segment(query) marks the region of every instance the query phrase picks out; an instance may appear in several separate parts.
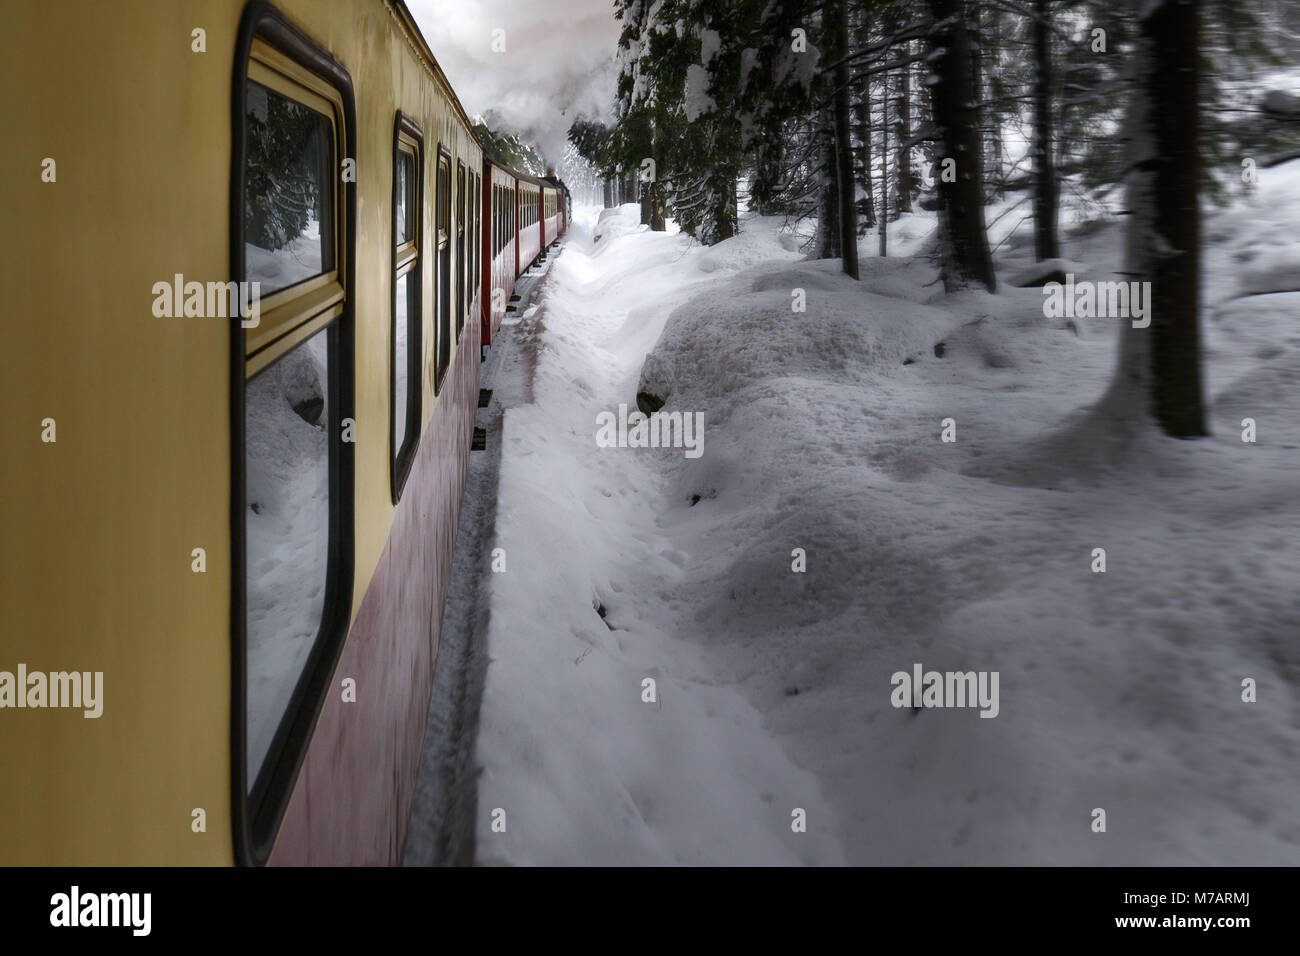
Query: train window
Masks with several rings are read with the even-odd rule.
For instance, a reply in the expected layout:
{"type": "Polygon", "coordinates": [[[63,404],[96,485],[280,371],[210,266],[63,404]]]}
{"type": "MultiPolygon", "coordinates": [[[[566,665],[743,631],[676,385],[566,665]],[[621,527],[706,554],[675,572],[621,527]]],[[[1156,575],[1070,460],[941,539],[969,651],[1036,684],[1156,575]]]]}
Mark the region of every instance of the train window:
{"type": "Polygon", "coordinates": [[[421,386],[423,369],[421,292],[423,272],[422,268],[420,226],[422,203],[423,138],[420,130],[410,119],[399,112],[395,119],[393,199],[393,280],[390,304],[391,443],[390,478],[393,503],[399,500],[418,445],[421,420],[421,386]]]}
{"type": "Polygon", "coordinates": [[[458,341],[463,330],[467,308],[466,297],[467,252],[466,245],[466,170],[463,162],[458,161],[456,180],[456,221],[455,225],[456,245],[456,336],[458,341]]]}
{"type": "Polygon", "coordinates": [[[435,377],[435,389],[440,391],[444,377],[450,363],[452,338],[451,229],[451,202],[450,155],[444,148],[440,148],[438,159],[436,189],[437,295],[438,309],[436,326],[437,354],[435,377]]]}
{"type": "Polygon", "coordinates": [[[342,156],[355,156],[351,83],[344,69],[267,5],[249,5],[240,29],[238,61],[243,77],[233,94],[231,261],[235,280],[258,283],[257,311],[232,324],[231,508],[232,512],[232,773],[240,799],[233,806],[236,860],[262,864],[270,852],[346,634],[351,600],[352,455],[341,426],[352,413],[352,311],[350,290],[355,195],[334,173],[342,156]]]}

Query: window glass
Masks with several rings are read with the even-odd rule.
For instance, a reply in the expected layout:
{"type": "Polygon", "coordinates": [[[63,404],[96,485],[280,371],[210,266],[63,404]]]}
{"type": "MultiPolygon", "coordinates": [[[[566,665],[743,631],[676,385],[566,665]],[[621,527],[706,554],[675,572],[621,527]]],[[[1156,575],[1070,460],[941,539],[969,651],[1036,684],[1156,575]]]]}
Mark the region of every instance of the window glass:
{"type": "Polygon", "coordinates": [[[245,481],[247,684],[247,774],[251,791],[313,647],[321,622],[326,588],[330,522],[330,437],[333,412],[328,403],[328,330],[324,328],[250,379],[245,388],[245,481]]]}
{"type": "Polygon", "coordinates": [[[412,354],[409,349],[410,328],[412,316],[411,306],[415,299],[413,285],[417,272],[413,269],[396,280],[394,295],[394,320],[393,325],[394,343],[393,370],[394,378],[393,401],[393,446],[395,458],[400,457],[403,444],[407,437],[410,400],[407,389],[412,354]]]}
{"type": "Polygon", "coordinates": [[[328,116],[249,79],[247,87],[245,186],[244,207],[245,279],[260,282],[263,296],[334,269],[333,190],[332,122],[328,116]]]}
{"type": "Polygon", "coordinates": [[[449,159],[442,155],[438,161],[436,187],[437,267],[438,300],[437,343],[436,387],[440,390],[443,377],[450,363],[454,316],[452,312],[452,287],[451,256],[452,252],[451,221],[451,176],[449,159]]]}
{"type": "Polygon", "coordinates": [[[414,239],[415,234],[414,225],[415,205],[414,201],[415,157],[413,153],[399,149],[396,166],[397,184],[397,208],[395,212],[396,235],[395,240],[399,246],[414,239]]]}
{"type": "Polygon", "coordinates": [[[422,239],[420,232],[421,193],[423,188],[421,157],[418,151],[419,133],[411,123],[398,114],[398,136],[394,158],[394,196],[393,223],[394,237],[391,342],[392,405],[391,410],[391,490],[394,503],[399,500],[419,437],[421,406],[420,386],[423,364],[419,282],[422,274],[422,239]]]}

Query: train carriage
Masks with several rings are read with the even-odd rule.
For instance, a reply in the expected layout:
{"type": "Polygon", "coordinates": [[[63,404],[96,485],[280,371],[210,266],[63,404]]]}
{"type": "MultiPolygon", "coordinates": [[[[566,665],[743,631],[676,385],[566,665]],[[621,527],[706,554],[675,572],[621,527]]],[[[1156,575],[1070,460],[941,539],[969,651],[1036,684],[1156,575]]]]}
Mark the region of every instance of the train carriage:
{"type": "Polygon", "coordinates": [[[548,178],[541,183],[541,206],[542,246],[545,250],[558,239],[560,234],[560,220],[559,205],[560,191],[558,186],[548,178]]]}
{"type": "Polygon", "coordinates": [[[6,197],[0,261],[9,339],[0,355],[6,442],[0,594],[6,617],[0,671],[84,677],[84,705],[98,680],[98,716],[31,692],[0,723],[7,786],[0,788],[0,857],[10,864],[374,864],[400,861],[419,761],[479,389],[480,351],[501,320],[491,301],[540,250],[540,223],[522,227],[515,206],[538,185],[486,160],[465,113],[402,0],[92,4],[23,0],[7,6],[0,82],[16,90],[1,167],[6,197]]]}
{"type": "Polygon", "coordinates": [[[483,260],[489,264],[483,271],[480,293],[482,321],[482,344],[491,345],[501,325],[518,273],[516,209],[517,176],[513,171],[485,156],[482,167],[482,179],[491,188],[485,188],[483,196],[483,218],[491,226],[483,231],[483,260]]]}
{"type": "Polygon", "coordinates": [[[541,233],[541,226],[539,218],[540,182],[534,177],[519,173],[516,177],[516,196],[518,229],[515,270],[517,274],[522,274],[531,266],[542,250],[541,233]]]}

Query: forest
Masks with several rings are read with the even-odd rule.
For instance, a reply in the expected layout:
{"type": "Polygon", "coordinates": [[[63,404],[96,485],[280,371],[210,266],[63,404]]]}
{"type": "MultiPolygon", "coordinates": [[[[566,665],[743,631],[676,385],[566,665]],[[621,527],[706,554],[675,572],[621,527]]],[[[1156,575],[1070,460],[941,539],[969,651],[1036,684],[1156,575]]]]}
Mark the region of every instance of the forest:
{"type": "Polygon", "coordinates": [[[1300,55],[1300,5],[1278,0],[1247,4],[1229,0],[617,0],[619,77],[614,121],[579,118],[568,131],[571,144],[603,180],[605,206],[639,201],[642,223],[661,231],[669,218],[707,246],[737,234],[743,205],[793,224],[810,258],[841,259],[844,274],[857,279],[861,254],[889,255],[891,225],[914,211],[931,211],[938,226],[925,252],[939,267],[944,289],[997,288],[987,211],[994,205],[1029,228],[1039,269],[1016,278],[1024,286],[1066,281],[1060,258],[1061,231],[1124,217],[1127,238],[1122,275],[1131,283],[1147,283],[1149,319],[1123,338],[1119,370],[1106,404],[1121,418],[1138,407],[1172,437],[1193,438],[1207,434],[1200,368],[1200,255],[1203,206],[1250,190],[1261,171],[1300,158],[1300,100],[1259,80],[1300,55]]]}

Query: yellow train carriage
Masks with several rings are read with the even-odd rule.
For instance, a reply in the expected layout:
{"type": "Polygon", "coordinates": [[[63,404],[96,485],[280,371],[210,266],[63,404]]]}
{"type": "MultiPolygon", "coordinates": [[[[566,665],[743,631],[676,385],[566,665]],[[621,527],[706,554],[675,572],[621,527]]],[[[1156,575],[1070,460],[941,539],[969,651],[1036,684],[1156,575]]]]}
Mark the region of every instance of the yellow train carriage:
{"type": "Polygon", "coordinates": [[[399,861],[415,782],[479,383],[480,314],[482,153],[456,98],[401,0],[316,0],[83,3],[66,0],[21,0],[5,5],[0,80],[11,92],[6,148],[0,155],[3,436],[0,487],[0,864],[379,863],[399,861]]]}

